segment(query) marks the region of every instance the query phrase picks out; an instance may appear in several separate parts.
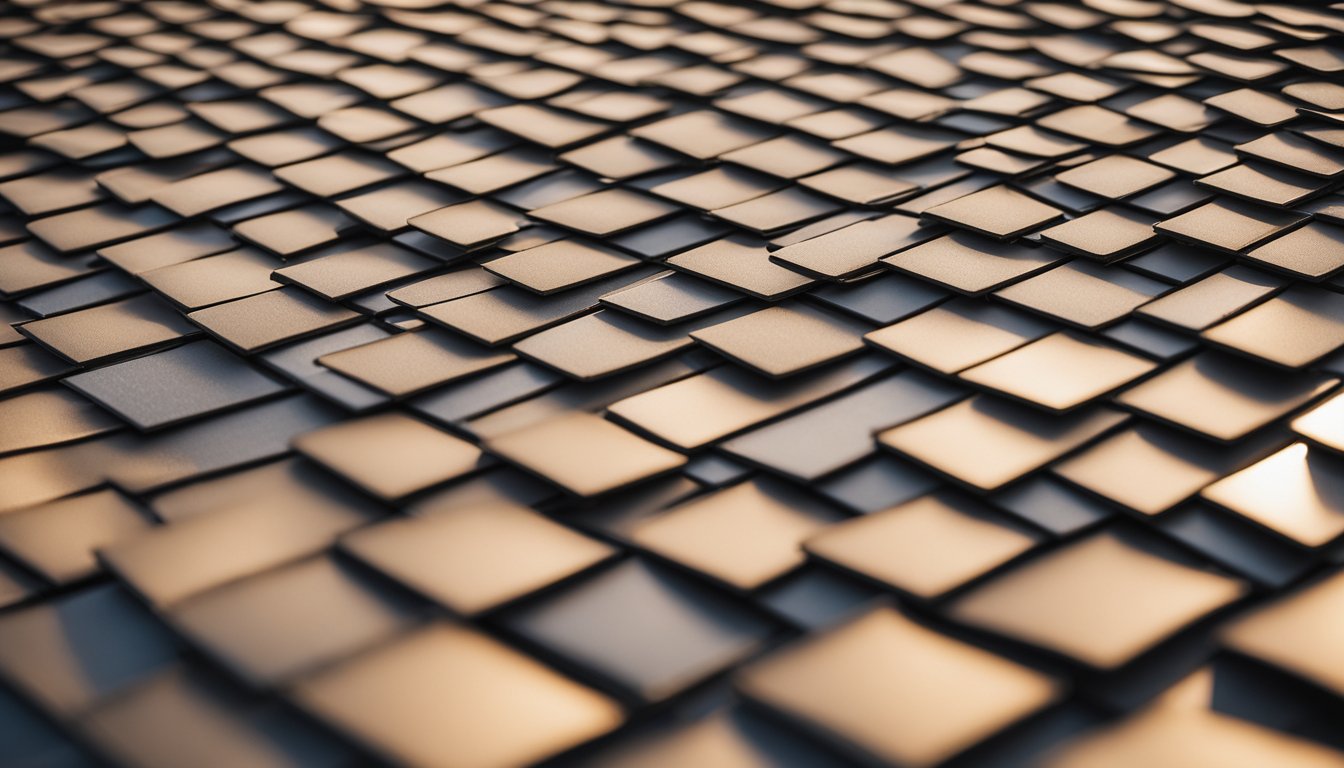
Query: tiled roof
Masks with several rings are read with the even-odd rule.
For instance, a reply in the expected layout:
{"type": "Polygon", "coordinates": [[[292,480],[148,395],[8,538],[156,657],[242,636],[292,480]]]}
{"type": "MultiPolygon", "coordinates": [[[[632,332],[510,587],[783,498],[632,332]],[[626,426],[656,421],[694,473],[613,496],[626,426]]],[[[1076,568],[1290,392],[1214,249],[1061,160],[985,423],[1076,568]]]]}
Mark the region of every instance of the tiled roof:
{"type": "Polygon", "coordinates": [[[526,765],[667,768],[876,765],[966,768],[1314,768],[1344,764],[1344,196],[1344,6],[1203,0],[65,0],[12,0],[0,9],[0,766],[506,768],[526,765]]]}

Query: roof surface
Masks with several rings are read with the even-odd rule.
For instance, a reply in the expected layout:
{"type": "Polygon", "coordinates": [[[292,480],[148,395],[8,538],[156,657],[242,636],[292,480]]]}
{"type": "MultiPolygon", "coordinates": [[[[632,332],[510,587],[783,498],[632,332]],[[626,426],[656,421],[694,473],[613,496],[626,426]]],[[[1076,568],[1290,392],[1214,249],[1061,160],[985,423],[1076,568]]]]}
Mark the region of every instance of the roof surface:
{"type": "Polygon", "coordinates": [[[1201,0],[768,0],[278,0],[10,2],[0,21],[0,766],[250,767],[769,766],[1344,767],[1344,196],[1344,7],[1201,0]]]}

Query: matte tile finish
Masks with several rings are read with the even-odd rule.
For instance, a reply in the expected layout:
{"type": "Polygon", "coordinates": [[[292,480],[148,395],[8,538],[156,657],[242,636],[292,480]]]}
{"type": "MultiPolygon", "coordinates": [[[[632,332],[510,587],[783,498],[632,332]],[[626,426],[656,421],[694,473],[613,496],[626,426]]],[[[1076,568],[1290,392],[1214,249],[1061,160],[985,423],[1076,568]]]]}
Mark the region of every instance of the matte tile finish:
{"type": "Polygon", "coordinates": [[[477,631],[439,622],[359,658],[305,681],[296,694],[304,707],[341,730],[348,730],[375,752],[405,764],[500,766],[527,763],[546,757],[614,729],[624,718],[612,700],[580,685],[477,631]],[[501,733],[525,724],[525,737],[501,738],[501,733]],[[396,695],[418,690],[414,698],[396,695]]]}
{"type": "Polygon", "coordinates": [[[858,747],[876,758],[912,765],[932,765],[969,747],[984,737],[1048,704],[1057,694],[1056,684],[1044,675],[928,630],[889,608],[881,608],[747,669],[738,684],[745,695],[800,721],[809,728],[858,747]]]}
{"type": "Polygon", "coordinates": [[[284,391],[284,387],[212,341],[201,341],[163,352],[72,376],[65,380],[68,385],[112,411],[141,430],[157,429],[174,423],[192,419],[275,395],[284,391]]]}
{"type": "Polygon", "coordinates": [[[1335,579],[1344,557],[1344,98],[1341,6],[1215,0],[634,2],[16,3],[0,16],[0,642],[0,764],[150,768],[262,766],[832,766],[1344,766],[1335,579]]]}

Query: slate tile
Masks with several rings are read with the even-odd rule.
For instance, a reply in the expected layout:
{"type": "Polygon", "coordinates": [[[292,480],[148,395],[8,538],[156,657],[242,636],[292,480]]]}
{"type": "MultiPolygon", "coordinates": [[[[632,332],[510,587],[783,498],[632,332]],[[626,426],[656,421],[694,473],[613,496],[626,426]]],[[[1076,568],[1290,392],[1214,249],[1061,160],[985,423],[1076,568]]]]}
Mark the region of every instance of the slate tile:
{"type": "Polygon", "coordinates": [[[244,353],[253,353],[289,341],[358,322],[358,313],[339,307],[333,307],[294,287],[271,291],[190,312],[188,318],[223,342],[244,353]]]}
{"type": "Polygon", "coordinates": [[[583,497],[597,496],[675,469],[686,463],[684,456],[648,441],[601,417],[580,412],[576,412],[491,438],[483,445],[487,452],[553,482],[573,494],[583,497]]]}
{"type": "Polygon", "coordinates": [[[928,158],[952,147],[960,138],[957,134],[937,129],[904,127],[899,129],[885,128],[839,138],[831,143],[834,147],[886,165],[900,166],[928,158]]]}
{"type": "Polygon", "coordinates": [[[611,127],[603,122],[569,115],[544,107],[528,104],[512,104],[480,111],[474,116],[489,125],[551,149],[562,149],[607,133],[611,127]]]}
{"type": "Polygon", "coordinates": [[[916,193],[919,188],[913,181],[892,177],[881,166],[863,163],[852,163],[798,179],[799,185],[850,204],[869,206],[879,206],[916,193]]]}
{"type": "Polygon", "coordinates": [[[356,503],[314,493],[293,499],[292,504],[273,508],[264,495],[233,499],[207,512],[114,544],[101,550],[101,561],[151,604],[162,608],[221,585],[288,562],[296,561],[326,548],[341,532],[368,522],[372,513],[356,503]],[[193,553],[185,563],[180,557],[184,550],[193,553]]]}
{"type": "Polygon", "coordinates": [[[483,263],[483,269],[514,284],[542,295],[551,294],[603,279],[638,266],[640,261],[597,244],[575,239],[562,239],[500,257],[483,263]]]}
{"type": "MultiPolygon", "coordinates": [[[[0,387],[12,426],[0,454],[0,602],[10,619],[122,583],[192,647],[105,686],[93,661],[45,679],[91,692],[56,701],[22,683],[0,710],[36,707],[61,721],[62,732],[17,737],[20,763],[136,765],[728,764],[1091,765],[1098,762],[1333,763],[1340,704],[1310,646],[1235,647],[1226,628],[1243,615],[1215,599],[1156,616],[1229,571],[1248,581],[1270,611],[1342,558],[1330,502],[1340,444],[1332,395],[1344,367],[1331,324],[1344,131],[1335,9],[1180,0],[1168,6],[1108,0],[1077,6],[818,0],[750,7],[654,0],[635,6],[498,3],[369,9],[293,4],[21,7],[0,20],[0,134],[0,295],[0,387]],[[860,650],[820,654],[772,688],[729,685],[792,653],[776,640],[823,645],[890,593],[918,604],[918,623],[890,611],[860,650]],[[474,457],[444,464],[408,441],[347,440],[323,466],[290,447],[305,436],[387,419],[474,457]],[[564,541],[589,554],[493,593],[476,579],[518,577],[564,541]],[[334,542],[399,528],[373,559],[334,542]],[[580,611],[568,600],[608,577],[628,584],[580,611]],[[236,391],[196,349],[267,390],[236,391]],[[342,477],[372,485],[424,471],[380,500],[342,477]],[[121,378],[94,405],[68,387],[121,378]],[[396,573],[420,546],[426,583],[396,573]],[[975,622],[955,615],[970,597],[1009,594],[985,601],[975,622]],[[198,604],[211,618],[190,631],[174,617],[198,604]],[[488,702],[467,732],[455,713],[488,702]],[[448,582],[481,602],[454,608],[448,582]],[[420,526],[442,516],[443,534],[417,537],[420,526]],[[464,624],[421,623],[445,608],[464,624]],[[778,316],[820,319],[795,331],[778,316]],[[886,537],[885,525],[931,523],[886,537]]],[[[0,677],[89,642],[55,636],[1,654],[0,677]]]]}
{"type": "Polygon", "coordinates": [[[115,203],[104,203],[90,207],[46,217],[28,223],[28,229],[33,235],[58,251],[69,252],[100,248],[164,229],[178,222],[178,216],[166,210],[150,206],[131,209],[115,203]]]}
{"type": "Polygon", "coordinates": [[[1336,293],[1308,286],[1292,288],[1230,319],[1203,331],[1202,337],[1217,344],[1284,367],[1301,368],[1344,345],[1344,324],[1341,320],[1344,303],[1336,293]]]}
{"type": "Polygon", "coordinates": [[[805,374],[782,381],[773,380],[733,367],[720,367],[621,399],[609,406],[609,412],[620,420],[683,450],[694,450],[811,403],[858,385],[890,367],[886,362],[864,355],[834,367],[805,374]]]}
{"type": "Polygon", "coordinates": [[[473,472],[480,466],[481,452],[475,446],[415,419],[398,413],[387,413],[345,422],[300,435],[293,442],[294,449],[378,498],[394,501],[473,472]],[[369,448],[376,450],[372,456],[364,453],[369,448]]]}
{"type": "Polygon", "coordinates": [[[1277,537],[1233,514],[1215,508],[1211,505],[1196,501],[1181,506],[1163,516],[1158,523],[1159,530],[1191,548],[1220,566],[1240,575],[1254,583],[1272,589],[1281,589],[1296,581],[1314,569],[1313,559],[1310,552],[1277,537]]]}
{"type": "Polygon", "coordinates": [[[547,154],[527,149],[521,149],[491,155],[459,163],[451,163],[445,167],[430,170],[424,175],[429,180],[473,194],[489,194],[542,177],[561,168],[547,154]]]}
{"type": "Polygon", "coordinates": [[[1319,448],[1313,448],[1301,443],[1294,443],[1252,465],[1225,477],[1204,489],[1203,497],[1305,547],[1317,548],[1329,544],[1344,533],[1344,518],[1339,509],[1339,493],[1333,471],[1337,458],[1319,448]]]}
{"type": "Polygon", "coordinates": [[[388,181],[404,175],[404,169],[378,156],[350,151],[343,151],[338,153],[285,165],[272,171],[275,178],[312,195],[327,198],[365,188],[377,183],[388,181]]]}
{"type": "Polygon", "coordinates": [[[1176,177],[1174,172],[1125,155],[1109,155],[1100,159],[1071,168],[1056,175],[1056,179],[1062,184],[1113,200],[1131,196],[1145,191],[1176,177]]]}
{"type": "Polygon", "coordinates": [[[1128,719],[1082,736],[1061,749],[1056,764],[1066,768],[1088,764],[1102,754],[1128,760],[1139,754],[1166,760],[1193,748],[1207,754],[1223,753],[1232,761],[1257,761],[1300,760],[1308,763],[1334,759],[1334,754],[1313,742],[1216,711],[1209,702],[1214,676],[1206,666],[1175,685],[1162,698],[1128,719]]]}
{"type": "Polygon", "coordinates": [[[0,394],[8,395],[15,392],[59,377],[75,369],[71,365],[34,344],[21,344],[0,349],[0,394]]]}
{"type": "Polygon", "coordinates": [[[673,355],[692,346],[694,342],[687,334],[724,319],[723,315],[739,314],[731,311],[681,325],[659,326],[608,310],[599,310],[537,333],[515,344],[513,350],[518,354],[560,372],[571,379],[593,380],[622,373],[673,355]]]}
{"type": "Polygon", "coordinates": [[[1240,266],[1233,266],[1168,294],[1139,308],[1137,312],[1147,318],[1187,331],[1200,331],[1268,298],[1283,287],[1283,281],[1273,276],[1240,266]]]}
{"type": "Polygon", "coordinates": [[[1283,440],[1282,436],[1270,434],[1231,446],[1216,445],[1176,431],[1146,424],[1117,434],[1058,464],[1053,470],[1060,477],[1129,509],[1148,515],[1162,514],[1194,495],[1213,481],[1238,470],[1273,451],[1283,440]],[[1137,472],[1146,477],[1143,483],[1134,482],[1137,467],[1137,472]]]}
{"type": "Polygon", "coordinates": [[[1344,229],[1326,224],[1312,222],[1247,252],[1246,258],[1257,264],[1307,280],[1318,281],[1326,279],[1344,268],[1344,229]]]}
{"type": "Polygon", "coordinates": [[[1159,239],[1152,229],[1152,216],[1123,209],[1104,208],[1044,230],[1040,234],[1041,240],[1048,245],[1107,263],[1123,259],[1156,243],[1159,239]]]}
{"type": "Polygon", "coordinates": [[[1063,260],[1063,255],[1049,249],[1031,248],[1015,243],[1004,243],[969,233],[955,232],[915,246],[881,259],[882,263],[901,271],[968,295],[979,295],[1045,270],[1063,260]]]}
{"type": "Polygon", "coordinates": [[[744,608],[729,596],[662,567],[646,564],[636,559],[629,559],[540,600],[510,612],[501,620],[512,631],[599,675],[620,691],[647,701],[662,700],[719,672],[757,650],[776,628],[770,620],[744,608]]]}
{"type": "Polygon", "coordinates": [[[329,557],[318,557],[256,576],[204,593],[177,606],[165,618],[178,632],[254,686],[268,687],[296,677],[304,672],[350,656],[413,625],[419,611],[416,603],[329,557]]]}
{"type": "Polygon", "coordinates": [[[274,270],[273,277],[278,281],[298,286],[331,301],[348,298],[357,293],[430,271],[436,267],[437,263],[408,249],[386,243],[363,244],[356,243],[332,246],[308,260],[274,270]]]}
{"type": "Polygon", "coordinates": [[[675,506],[641,522],[629,533],[632,541],[649,551],[706,575],[739,590],[753,590],[790,572],[802,564],[805,558],[801,545],[806,538],[839,519],[839,514],[828,506],[778,481],[763,479],[747,481],[675,506]]]}
{"type": "Polygon", "coordinates": [[[1066,415],[1045,414],[1017,404],[983,395],[962,401],[923,417],[877,434],[880,444],[982,492],[996,490],[1087,444],[1126,421],[1127,416],[1103,406],[1079,410],[1066,415]]]}
{"type": "Polygon", "coordinates": [[[151,196],[152,201],[183,217],[192,217],[226,206],[258,198],[281,191],[284,187],[272,178],[270,172],[250,166],[236,166],[191,177],[171,184],[151,196]]]}
{"type": "Polygon", "coordinates": [[[1121,666],[1206,615],[1237,601],[1247,588],[1237,580],[1162,556],[1142,547],[1143,538],[1128,539],[1112,531],[1104,531],[1055,549],[1016,567],[1003,576],[975,588],[956,599],[949,608],[951,618],[1038,645],[1103,670],[1121,666]]]}
{"type": "Polygon", "coordinates": [[[124,590],[114,585],[106,585],[8,614],[0,624],[0,635],[5,641],[0,649],[0,673],[8,683],[50,715],[67,718],[171,664],[178,652],[171,634],[124,590]]]}
{"type": "Polygon", "coordinates": [[[0,518],[0,547],[29,568],[54,584],[68,584],[97,574],[100,570],[94,555],[97,549],[135,535],[153,525],[147,515],[115,490],[103,490],[32,507],[0,518]]]}
{"type": "Polygon", "coordinates": [[[1240,439],[1301,407],[1333,388],[1335,380],[1324,375],[1288,372],[1214,352],[1204,352],[1169,368],[1120,394],[1117,403],[1217,440],[1231,441],[1240,439]]]}
{"type": "Polygon", "coordinates": [[[1340,590],[1341,578],[1336,574],[1319,580],[1294,591],[1281,600],[1262,607],[1231,624],[1223,640],[1229,648],[1279,667],[1337,693],[1341,687],[1337,667],[1333,666],[1337,649],[1329,640],[1331,631],[1325,612],[1340,590]]]}
{"type": "Polygon", "coordinates": [[[0,248],[0,295],[16,296],[44,288],[53,287],[95,273],[100,267],[89,258],[56,253],[34,240],[27,241],[0,248]]]}
{"type": "Polygon", "coordinates": [[[129,274],[138,275],[150,270],[181,263],[233,249],[238,245],[227,230],[205,223],[197,223],[183,226],[162,233],[145,236],[116,245],[99,249],[97,253],[103,259],[129,274]]]}
{"type": "Polygon", "coordinates": [[[352,533],[341,541],[342,550],[414,591],[442,604],[460,616],[470,616],[494,609],[593,568],[616,555],[617,550],[513,503],[501,502],[446,506],[416,519],[390,521],[352,533]]]}
{"type": "Polygon", "coordinates": [[[960,372],[959,377],[968,382],[1048,410],[1067,411],[1098,399],[1106,394],[1156,370],[1156,364],[1135,355],[1065,332],[1059,332],[1035,340],[993,359],[960,372]]]}
{"type": "Polygon", "coordinates": [[[162,300],[150,295],[144,295],[113,303],[101,305],[27,323],[22,326],[22,333],[68,361],[78,364],[96,363],[118,356],[158,349],[195,334],[198,330],[162,300]]]}
{"type": "Polygon", "coordinates": [[[897,323],[865,334],[865,341],[881,349],[937,372],[950,375],[1003,354],[1050,333],[1053,326],[1030,315],[987,303],[955,299],[897,323]]]}
{"type": "Polygon", "coordinates": [[[440,621],[304,681],[295,692],[300,706],[387,759],[411,765],[434,765],[467,761],[482,765],[523,764],[543,759],[611,731],[623,722],[624,714],[614,701],[565,677],[479,631],[440,621]],[[469,709],[470,719],[456,716],[469,709]],[[416,697],[399,695],[416,690],[416,697]]]}
{"type": "Polygon", "coordinates": [[[859,352],[864,348],[861,338],[866,326],[841,316],[799,304],[773,306],[747,315],[690,332],[693,339],[765,375],[775,378],[791,376],[859,352]]]}
{"type": "Polygon", "coordinates": [[[723,285],[741,290],[753,296],[769,301],[779,300],[802,290],[812,284],[814,280],[773,263],[766,248],[755,239],[742,235],[734,235],[681,253],[668,259],[668,265],[723,285]]]}
{"type": "Polygon", "coordinates": [[[1086,330],[1093,330],[1114,323],[1169,289],[1165,284],[1138,275],[1119,272],[1080,261],[1074,261],[996,291],[995,296],[1008,302],[1086,330]]]}
{"type": "Polygon", "coordinates": [[[1344,401],[1336,395],[1296,417],[1291,424],[1293,432],[1319,446],[1338,452],[1344,444],[1335,418],[1344,406],[1344,401]]]}
{"type": "Polygon", "coordinates": [[[66,384],[142,431],[150,431],[275,396],[285,391],[285,387],[211,341],[200,341],[154,354],[76,374],[65,379],[66,384]]]}
{"type": "Polygon", "coordinates": [[[803,482],[814,481],[863,460],[874,452],[873,433],[944,406],[965,394],[962,389],[918,372],[908,372],[866,385],[820,405],[726,441],[721,447],[729,455],[803,482]]]}
{"type": "Polygon", "coordinates": [[[732,305],[742,300],[741,295],[729,289],[678,272],[664,272],[649,279],[602,296],[598,299],[602,304],[631,314],[642,319],[663,325],[673,324],[701,317],[732,305]]]}
{"type": "Polygon", "coordinates": [[[454,336],[431,330],[399,334],[372,342],[327,353],[316,358],[318,364],[394,397],[403,397],[506,364],[515,358],[511,353],[491,350],[454,336]]]}
{"type": "Polygon", "coordinates": [[[874,324],[893,323],[946,300],[950,294],[937,287],[906,276],[879,272],[859,277],[851,281],[827,286],[808,294],[810,299],[823,305],[837,309],[874,324]]]}
{"type": "Polygon", "coordinates": [[[923,599],[934,599],[958,589],[1033,549],[1045,536],[1034,529],[1005,517],[967,496],[950,493],[930,495],[830,527],[807,540],[804,547],[812,555],[889,588],[923,599]]]}
{"type": "Polygon", "coordinates": [[[484,344],[494,346],[510,342],[588,311],[596,306],[599,297],[618,288],[637,283],[654,272],[652,268],[637,269],[560,293],[554,298],[541,297],[532,292],[511,286],[506,286],[423,307],[417,312],[427,320],[464,334],[484,344]]]}
{"type": "Polygon", "coordinates": [[[604,237],[670,216],[677,212],[676,208],[662,201],[623,189],[614,188],[558,202],[531,210],[530,215],[535,218],[588,235],[604,237]]]}
{"type": "Polygon", "coordinates": [[[1296,205],[1325,191],[1327,184],[1318,178],[1269,166],[1246,163],[1242,163],[1200,178],[1195,183],[1199,186],[1246,200],[1280,208],[1296,205]]]}
{"type": "Polygon", "coordinates": [[[771,138],[776,132],[739,119],[728,117],[708,109],[682,114],[632,129],[631,135],[652,142],[697,159],[706,160],[771,138]]]}
{"type": "Polygon", "coordinates": [[[287,711],[271,706],[258,707],[234,686],[216,676],[186,667],[177,667],[162,672],[115,699],[97,707],[80,720],[80,731],[104,753],[128,764],[143,766],[166,766],[203,761],[224,760],[251,763],[318,763],[348,758],[348,748],[287,711]],[[153,738],[165,728],[180,738],[153,738]]]}
{"type": "Polygon", "coordinates": [[[745,696],[785,715],[807,731],[871,759],[909,765],[933,765],[962,752],[996,732],[1046,706],[1060,695],[1058,684],[1046,675],[921,626],[890,607],[882,607],[784,650],[745,669],[736,685],[745,696]],[[969,697],[933,693],[939,691],[966,691],[969,684],[978,693],[969,697]],[[878,711],[900,713],[896,718],[877,717],[867,702],[877,702],[878,711]],[[920,680],[919,685],[895,684],[895,680],[920,680]]]}

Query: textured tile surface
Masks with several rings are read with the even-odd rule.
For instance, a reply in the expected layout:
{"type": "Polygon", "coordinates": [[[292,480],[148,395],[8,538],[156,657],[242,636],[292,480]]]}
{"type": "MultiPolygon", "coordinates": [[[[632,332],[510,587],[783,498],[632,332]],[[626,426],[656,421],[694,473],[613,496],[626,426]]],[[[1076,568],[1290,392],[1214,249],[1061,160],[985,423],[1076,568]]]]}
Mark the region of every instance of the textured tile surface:
{"type": "Polygon", "coordinates": [[[0,766],[267,766],[848,766],[1027,768],[1344,766],[1344,574],[1344,12],[1338,4],[1168,0],[190,0],[25,0],[0,7],[0,766]]]}

